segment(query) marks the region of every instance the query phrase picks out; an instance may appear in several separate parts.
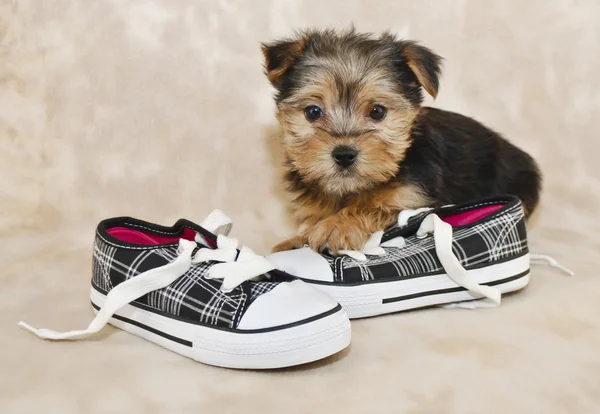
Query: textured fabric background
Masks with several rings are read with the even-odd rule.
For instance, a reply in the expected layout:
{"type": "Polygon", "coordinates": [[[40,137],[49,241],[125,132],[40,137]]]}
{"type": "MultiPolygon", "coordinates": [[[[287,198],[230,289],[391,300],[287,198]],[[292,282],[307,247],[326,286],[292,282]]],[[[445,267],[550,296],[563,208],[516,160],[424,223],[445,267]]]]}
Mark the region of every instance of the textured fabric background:
{"type": "Polygon", "coordinates": [[[597,273],[600,247],[600,169],[597,119],[600,107],[600,1],[477,1],[473,0],[285,1],[140,0],[136,1],[0,0],[0,339],[0,413],[246,412],[471,413],[600,413],[600,277],[597,273]],[[279,181],[279,155],[270,86],[263,75],[259,43],[307,26],[347,28],[352,20],[359,31],[391,30],[424,43],[446,58],[440,94],[434,105],[468,114],[505,134],[538,160],[546,177],[542,205],[529,231],[532,251],[551,254],[578,273],[572,280],[546,267],[535,267],[529,289],[506,298],[501,308],[477,311],[430,309],[354,322],[352,347],[335,358],[303,367],[270,373],[224,370],[198,364],[110,327],[95,340],[71,343],[46,343],[15,327],[21,318],[36,326],[64,329],[85,327],[93,315],[88,297],[93,229],[101,218],[125,214],[169,224],[182,216],[198,221],[217,206],[236,220],[235,234],[262,254],[292,231],[279,181]]]}

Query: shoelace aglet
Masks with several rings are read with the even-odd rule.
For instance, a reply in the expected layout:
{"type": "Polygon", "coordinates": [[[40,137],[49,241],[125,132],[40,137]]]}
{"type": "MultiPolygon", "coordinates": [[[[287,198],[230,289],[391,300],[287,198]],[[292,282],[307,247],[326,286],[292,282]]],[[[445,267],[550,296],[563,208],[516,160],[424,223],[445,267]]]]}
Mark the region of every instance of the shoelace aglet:
{"type": "Polygon", "coordinates": [[[22,328],[43,339],[57,339],[54,337],[58,334],[57,333],[51,330],[47,329],[39,329],[35,328],[28,324],[23,321],[18,322],[18,326],[22,328]]]}
{"type": "Polygon", "coordinates": [[[32,327],[32,326],[28,324],[23,321],[19,321],[17,325],[22,328],[31,332],[35,334],[36,330],[36,329],[32,327]]]}
{"type": "Polygon", "coordinates": [[[553,267],[556,268],[562,271],[571,277],[575,275],[575,274],[573,271],[566,267],[556,262],[550,264],[552,268],[553,267]]]}
{"type": "Polygon", "coordinates": [[[28,331],[41,338],[46,339],[54,339],[55,335],[54,331],[53,331],[46,329],[39,329],[35,328],[28,324],[23,321],[18,322],[18,326],[28,331]]]}
{"type": "Polygon", "coordinates": [[[546,264],[552,267],[560,270],[565,273],[571,277],[575,275],[574,271],[573,271],[566,267],[560,264],[553,258],[549,256],[540,254],[531,254],[531,259],[530,260],[532,264],[546,264]]]}

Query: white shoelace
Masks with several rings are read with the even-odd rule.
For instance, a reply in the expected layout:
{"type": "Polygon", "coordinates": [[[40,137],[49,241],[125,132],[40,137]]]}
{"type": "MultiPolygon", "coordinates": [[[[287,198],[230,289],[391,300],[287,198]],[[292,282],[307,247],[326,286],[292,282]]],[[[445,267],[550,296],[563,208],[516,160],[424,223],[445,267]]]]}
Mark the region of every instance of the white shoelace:
{"type": "Polygon", "coordinates": [[[548,265],[552,267],[560,270],[570,276],[574,276],[576,274],[572,270],[560,264],[553,258],[547,255],[530,253],[530,263],[536,265],[548,265]]]}
{"type": "Polygon", "coordinates": [[[211,267],[205,277],[211,279],[222,279],[221,291],[226,292],[230,291],[244,282],[259,276],[274,269],[274,266],[263,257],[258,255],[244,245],[237,255],[238,240],[224,236],[231,230],[231,220],[219,210],[216,210],[203,221],[202,226],[207,229],[213,229],[213,233],[218,233],[216,249],[202,247],[193,255],[194,250],[204,243],[204,238],[197,233],[195,241],[180,239],[177,258],[170,263],[144,272],[121,283],[112,289],[107,295],[103,306],[99,311],[94,319],[86,329],[62,332],[46,329],[37,329],[32,327],[24,322],[17,324],[44,339],[60,340],[71,339],[80,339],[98,332],[106,325],[114,313],[127,304],[152,291],[166,287],[183,275],[194,265],[205,262],[214,261],[218,262],[211,267]]]}
{"type": "MultiPolygon", "coordinates": [[[[341,255],[346,255],[358,261],[367,261],[366,255],[381,256],[387,254],[383,247],[394,247],[399,248],[404,247],[405,241],[403,237],[397,237],[382,243],[381,240],[385,231],[377,231],[370,236],[362,250],[358,251],[354,250],[342,250],[338,253],[341,255]]],[[[432,210],[430,208],[421,208],[414,210],[404,210],[399,213],[398,218],[398,224],[400,227],[404,226],[408,223],[409,219],[424,212],[432,210]]]]}
{"type": "MultiPolygon", "coordinates": [[[[471,309],[485,307],[494,307],[501,304],[501,293],[499,289],[494,287],[481,285],[470,279],[466,271],[452,251],[453,230],[451,225],[443,221],[435,214],[430,214],[423,219],[416,235],[420,238],[425,237],[429,234],[433,234],[436,253],[448,277],[458,285],[463,287],[469,291],[482,295],[484,299],[475,301],[454,303],[445,306],[471,309]]],[[[391,247],[400,248],[405,246],[405,239],[400,236],[382,243],[383,230],[372,234],[362,250],[358,251],[350,250],[341,250],[340,254],[349,256],[358,261],[367,261],[367,255],[381,256],[387,254],[383,247],[391,247]]],[[[572,276],[575,272],[557,263],[557,261],[549,256],[538,254],[530,254],[530,264],[546,264],[558,269],[572,276]]],[[[398,220],[398,226],[405,226],[410,218],[427,211],[432,208],[421,208],[416,210],[404,210],[399,213],[398,220]]]]}

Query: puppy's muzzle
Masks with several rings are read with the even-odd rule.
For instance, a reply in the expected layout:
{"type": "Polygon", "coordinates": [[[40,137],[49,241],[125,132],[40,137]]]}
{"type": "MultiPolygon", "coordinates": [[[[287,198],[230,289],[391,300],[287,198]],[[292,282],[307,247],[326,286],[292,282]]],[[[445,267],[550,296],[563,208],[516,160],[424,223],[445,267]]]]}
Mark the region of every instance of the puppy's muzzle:
{"type": "Polygon", "coordinates": [[[341,167],[346,169],[353,165],[357,157],[358,153],[354,148],[347,146],[337,146],[332,152],[332,156],[336,163],[341,167]]]}

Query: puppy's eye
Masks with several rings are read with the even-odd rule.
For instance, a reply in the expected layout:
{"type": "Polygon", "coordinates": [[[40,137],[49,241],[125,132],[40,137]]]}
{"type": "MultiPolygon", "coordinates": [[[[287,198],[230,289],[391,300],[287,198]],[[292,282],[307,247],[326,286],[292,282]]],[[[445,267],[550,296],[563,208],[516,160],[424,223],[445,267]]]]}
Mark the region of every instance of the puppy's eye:
{"type": "Polygon", "coordinates": [[[386,115],[388,109],[381,105],[374,105],[369,113],[369,116],[374,120],[378,121],[382,120],[386,115]]]}
{"type": "Polygon", "coordinates": [[[317,120],[322,117],[323,113],[322,109],[319,107],[315,105],[309,105],[311,106],[307,106],[304,110],[305,116],[308,120],[312,122],[317,120]]]}

